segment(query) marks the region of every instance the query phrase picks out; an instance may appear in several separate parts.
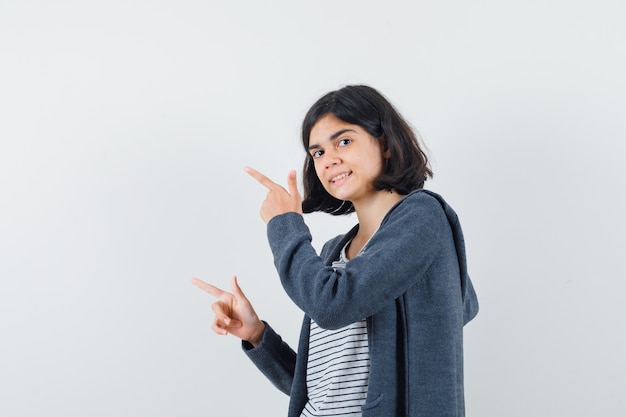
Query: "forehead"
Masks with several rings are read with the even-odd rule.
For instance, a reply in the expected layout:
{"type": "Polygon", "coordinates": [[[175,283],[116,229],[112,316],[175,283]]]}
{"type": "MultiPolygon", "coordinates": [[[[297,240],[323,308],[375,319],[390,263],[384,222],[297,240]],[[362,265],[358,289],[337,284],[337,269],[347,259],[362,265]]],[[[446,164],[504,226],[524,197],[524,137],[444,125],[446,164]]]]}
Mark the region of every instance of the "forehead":
{"type": "Polygon", "coordinates": [[[348,131],[358,134],[367,134],[363,128],[358,125],[348,123],[338,118],[332,114],[328,113],[320,118],[313,126],[310,133],[309,144],[316,144],[335,139],[338,134],[348,131]]]}

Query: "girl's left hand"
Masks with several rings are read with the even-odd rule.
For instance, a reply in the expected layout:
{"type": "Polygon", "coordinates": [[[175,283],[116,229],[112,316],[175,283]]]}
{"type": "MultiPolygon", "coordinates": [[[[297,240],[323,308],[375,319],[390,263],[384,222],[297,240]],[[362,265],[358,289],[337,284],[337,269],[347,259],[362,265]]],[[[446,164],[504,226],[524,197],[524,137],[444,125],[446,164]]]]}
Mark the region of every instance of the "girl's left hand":
{"type": "Polygon", "coordinates": [[[296,173],[295,170],[290,171],[288,177],[288,185],[289,191],[277,184],[261,173],[249,167],[245,167],[245,171],[269,190],[265,199],[262,204],[260,211],[261,216],[266,224],[275,216],[289,212],[294,212],[302,214],[302,199],[297,187],[296,173]]]}

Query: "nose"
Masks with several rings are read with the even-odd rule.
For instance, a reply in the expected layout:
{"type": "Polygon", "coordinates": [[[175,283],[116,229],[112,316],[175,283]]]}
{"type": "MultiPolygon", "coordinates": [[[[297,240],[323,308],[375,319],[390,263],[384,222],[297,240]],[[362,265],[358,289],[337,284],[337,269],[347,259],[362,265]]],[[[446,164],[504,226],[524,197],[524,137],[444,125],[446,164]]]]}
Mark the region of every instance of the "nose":
{"type": "Polygon", "coordinates": [[[338,154],[333,150],[329,151],[326,151],[325,155],[325,168],[330,168],[335,166],[339,164],[341,161],[338,154]]]}

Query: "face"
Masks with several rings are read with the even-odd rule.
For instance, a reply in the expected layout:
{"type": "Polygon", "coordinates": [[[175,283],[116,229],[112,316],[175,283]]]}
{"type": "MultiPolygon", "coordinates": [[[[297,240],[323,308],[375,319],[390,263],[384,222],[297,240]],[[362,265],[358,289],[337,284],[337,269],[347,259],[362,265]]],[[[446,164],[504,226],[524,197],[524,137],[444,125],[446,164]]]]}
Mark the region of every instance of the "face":
{"type": "Polygon", "coordinates": [[[380,192],[372,186],[373,181],[381,174],[383,167],[383,156],[379,142],[360,126],[347,123],[328,113],[318,120],[310,131],[309,153],[313,159],[316,172],[319,179],[326,191],[335,198],[352,202],[355,206],[360,202],[374,197],[380,192]]]}

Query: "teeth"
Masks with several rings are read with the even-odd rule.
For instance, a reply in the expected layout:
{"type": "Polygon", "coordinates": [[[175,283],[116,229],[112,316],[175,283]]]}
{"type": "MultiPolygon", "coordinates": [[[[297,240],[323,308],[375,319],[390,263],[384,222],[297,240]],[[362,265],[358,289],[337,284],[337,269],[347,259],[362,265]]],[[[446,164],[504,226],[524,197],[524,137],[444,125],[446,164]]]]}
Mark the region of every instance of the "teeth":
{"type": "Polygon", "coordinates": [[[331,179],[332,184],[333,183],[346,177],[350,174],[347,173],[343,173],[331,179]]]}

